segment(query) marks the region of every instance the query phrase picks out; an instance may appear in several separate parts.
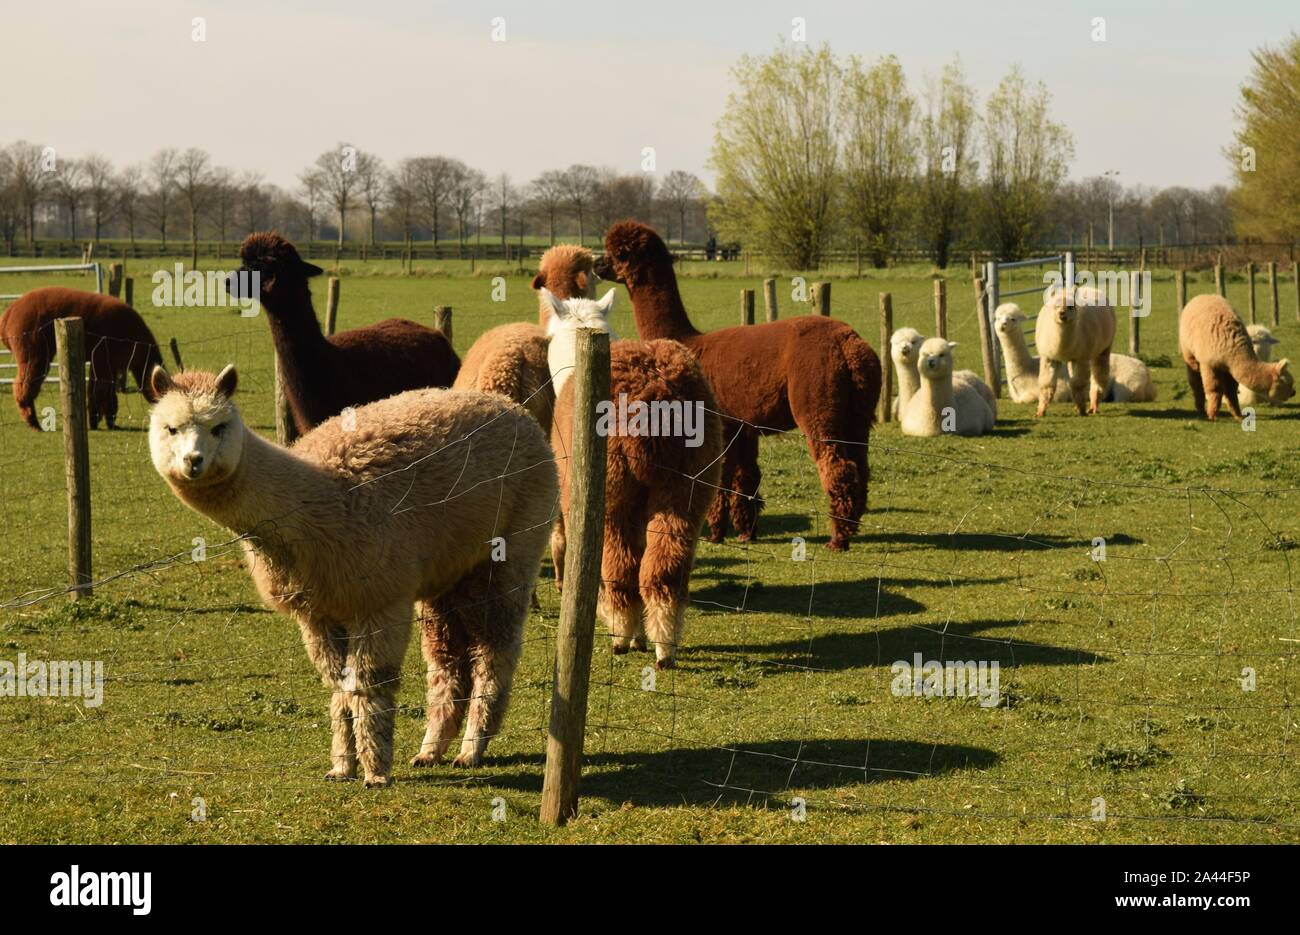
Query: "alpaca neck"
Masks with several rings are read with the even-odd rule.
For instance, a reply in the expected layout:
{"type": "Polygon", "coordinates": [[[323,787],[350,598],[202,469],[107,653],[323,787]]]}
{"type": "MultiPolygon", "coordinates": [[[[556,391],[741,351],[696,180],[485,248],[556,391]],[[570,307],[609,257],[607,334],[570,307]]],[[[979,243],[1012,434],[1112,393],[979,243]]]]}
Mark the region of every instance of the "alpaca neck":
{"type": "Polygon", "coordinates": [[[1267,394],[1273,383],[1277,368],[1275,364],[1263,362],[1254,358],[1234,361],[1230,367],[1233,378],[1239,383],[1260,394],[1267,394]]]}
{"type": "Polygon", "coordinates": [[[336,413],[313,409],[320,400],[332,398],[332,393],[322,390],[321,383],[333,380],[335,375],[333,360],[337,350],[324,336],[311,302],[310,291],[304,288],[303,292],[284,305],[272,304],[267,306],[268,318],[284,387],[301,428],[313,427],[336,413]]]}
{"type": "Polygon", "coordinates": [[[1018,331],[1011,333],[999,331],[998,335],[1010,380],[1015,380],[1027,375],[1034,374],[1034,365],[1023,333],[1018,331]]]}
{"type": "Polygon", "coordinates": [[[894,360],[895,369],[898,381],[898,398],[900,408],[907,405],[920,386],[920,379],[916,364],[911,362],[902,362],[894,360]]]}
{"type": "Polygon", "coordinates": [[[921,380],[917,391],[917,396],[925,401],[927,408],[938,417],[944,408],[955,407],[954,396],[951,373],[940,377],[921,380]]]}
{"type": "Polygon", "coordinates": [[[655,264],[649,271],[638,275],[635,284],[628,282],[628,289],[631,297],[638,334],[641,340],[666,339],[680,339],[701,334],[690,321],[685,309],[671,264],[655,264]]]}

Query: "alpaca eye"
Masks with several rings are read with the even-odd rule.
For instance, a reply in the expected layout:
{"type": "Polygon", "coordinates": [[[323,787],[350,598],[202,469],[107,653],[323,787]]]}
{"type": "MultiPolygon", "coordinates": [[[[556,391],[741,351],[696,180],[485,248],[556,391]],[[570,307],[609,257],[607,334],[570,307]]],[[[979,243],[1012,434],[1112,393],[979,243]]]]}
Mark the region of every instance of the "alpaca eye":
{"type": "Polygon", "coordinates": [[[220,437],[224,432],[227,426],[226,422],[213,427],[212,432],[213,436],[220,437]]]}
{"type": "Polygon", "coordinates": [[[178,431],[176,427],[168,426],[167,428],[170,435],[175,436],[178,431]]]}

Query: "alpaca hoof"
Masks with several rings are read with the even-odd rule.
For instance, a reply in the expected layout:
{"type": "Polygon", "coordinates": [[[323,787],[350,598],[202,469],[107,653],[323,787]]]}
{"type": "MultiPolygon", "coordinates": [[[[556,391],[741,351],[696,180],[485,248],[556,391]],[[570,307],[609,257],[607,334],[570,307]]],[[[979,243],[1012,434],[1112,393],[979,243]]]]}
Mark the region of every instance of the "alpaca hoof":
{"type": "Polygon", "coordinates": [[[723,533],[715,532],[710,532],[706,540],[714,544],[722,544],[725,540],[725,536],[723,533]]]}
{"type": "Polygon", "coordinates": [[[675,659],[671,657],[661,659],[657,659],[655,663],[655,668],[659,671],[670,670],[675,668],[675,659]]]}
{"type": "Polygon", "coordinates": [[[631,650],[638,652],[644,652],[648,651],[648,647],[647,640],[644,638],[633,639],[631,646],[631,650]]]}
{"type": "Polygon", "coordinates": [[[735,540],[739,543],[745,544],[753,542],[755,537],[753,531],[738,534],[735,540]]]}
{"type": "Polygon", "coordinates": [[[832,539],[827,545],[828,550],[836,552],[847,552],[849,549],[849,544],[847,539],[832,539]]]}
{"type": "Polygon", "coordinates": [[[422,752],[411,759],[410,766],[416,768],[428,768],[440,765],[442,760],[441,756],[428,752],[422,752]]]}
{"type": "Polygon", "coordinates": [[[356,778],[355,773],[336,767],[327,772],[323,778],[327,781],[338,782],[343,782],[354,781],[356,778]]]}
{"type": "Polygon", "coordinates": [[[377,788],[388,787],[393,784],[393,780],[388,775],[377,775],[375,776],[369,776],[365,779],[364,783],[366,787],[373,787],[377,788]]]}
{"type": "Polygon", "coordinates": [[[624,643],[613,643],[611,646],[612,655],[625,655],[630,651],[630,647],[624,643]]]}
{"type": "Polygon", "coordinates": [[[472,753],[468,753],[462,752],[455,757],[451,765],[456,768],[473,768],[478,767],[481,763],[481,757],[472,753]]]}

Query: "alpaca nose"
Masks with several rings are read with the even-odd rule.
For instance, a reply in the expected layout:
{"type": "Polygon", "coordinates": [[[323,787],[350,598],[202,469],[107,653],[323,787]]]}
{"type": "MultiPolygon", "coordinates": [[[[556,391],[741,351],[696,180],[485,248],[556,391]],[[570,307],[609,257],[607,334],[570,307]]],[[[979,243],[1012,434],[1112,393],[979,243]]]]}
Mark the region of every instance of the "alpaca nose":
{"type": "Polygon", "coordinates": [[[191,453],[184,456],[184,460],[187,471],[190,476],[196,476],[201,468],[204,459],[202,455],[197,453],[191,453]]]}

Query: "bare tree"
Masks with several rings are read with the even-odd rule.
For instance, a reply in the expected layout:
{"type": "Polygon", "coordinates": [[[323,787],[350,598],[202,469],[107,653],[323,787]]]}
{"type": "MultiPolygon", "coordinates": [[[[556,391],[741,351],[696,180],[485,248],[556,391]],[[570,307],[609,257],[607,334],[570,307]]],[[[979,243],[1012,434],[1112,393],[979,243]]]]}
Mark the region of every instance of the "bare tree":
{"type": "Polygon", "coordinates": [[[81,159],[84,175],[84,191],[86,203],[91,215],[93,228],[93,238],[96,242],[100,240],[105,223],[111,218],[115,208],[114,170],[110,161],[104,156],[97,154],[91,154],[81,159]]]}
{"type": "Polygon", "coordinates": [[[8,148],[12,169],[12,182],[17,200],[17,209],[21,214],[25,224],[27,244],[31,245],[35,240],[37,208],[46,191],[53,183],[53,171],[45,157],[45,147],[25,141],[18,141],[8,148]]]}
{"type": "Polygon", "coordinates": [[[323,189],[323,182],[317,169],[309,168],[299,175],[303,197],[303,205],[307,225],[307,238],[309,242],[315,240],[316,234],[316,214],[323,189]]]}
{"type": "Polygon", "coordinates": [[[415,158],[415,187],[419,208],[429,226],[435,249],[441,234],[440,226],[441,212],[448,206],[458,166],[463,166],[458,161],[441,156],[415,158]]]}
{"type": "Polygon", "coordinates": [[[398,227],[402,230],[404,243],[409,245],[413,237],[413,231],[419,215],[419,179],[420,167],[417,159],[407,158],[400,161],[395,169],[386,175],[386,198],[398,227]]]}
{"type": "Polygon", "coordinates": [[[705,191],[703,183],[694,174],[681,170],[672,170],[665,177],[659,191],[659,197],[678,222],[678,243],[686,243],[686,215],[689,210],[698,205],[705,191]]]}
{"type": "Polygon", "coordinates": [[[115,179],[115,197],[118,213],[125,223],[130,244],[134,249],[136,238],[136,229],[138,221],[144,184],[143,179],[143,169],[137,164],[124,168],[115,179]]]}
{"type": "Polygon", "coordinates": [[[240,175],[236,185],[237,192],[236,223],[243,235],[270,228],[271,199],[263,184],[263,176],[258,172],[246,171],[240,175]]]}
{"type": "Polygon", "coordinates": [[[454,171],[450,193],[451,205],[457,219],[459,241],[463,247],[466,240],[468,222],[474,217],[476,207],[486,186],[486,178],[481,171],[467,167],[463,164],[458,164],[454,171]]]}
{"type": "Polygon", "coordinates": [[[549,241],[553,246],[556,235],[556,218],[559,207],[564,197],[564,173],[559,170],[547,170],[531,183],[530,188],[533,200],[539,209],[545,214],[547,219],[549,241]]]}
{"type": "Polygon", "coordinates": [[[561,174],[561,189],[564,200],[574,212],[578,223],[578,243],[583,243],[585,238],[584,215],[595,195],[595,190],[599,181],[599,173],[594,167],[575,163],[561,174]]]}
{"type": "Polygon", "coordinates": [[[207,152],[196,147],[190,147],[179,156],[176,162],[176,189],[188,209],[191,252],[191,269],[198,266],[198,231],[200,215],[205,212],[211,198],[212,169],[210,156],[207,152]]]}
{"type": "Polygon", "coordinates": [[[337,247],[341,248],[344,242],[347,210],[356,201],[360,184],[360,162],[364,154],[357,148],[347,143],[340,143],[337,148],[322,153],[315,161],[314,171],[319,182],[322,196],[334,210],[338,223],[337,247]]]}
{"type": "Polygon", "coordinates": [[[954,61],[946,66],[938,79],[930,82],[925,94],[926,112],[920,123],[921,150],[924,161],[919,191],[920,209],[917,214],[921,235],[939,269],[947,268],[952,247],[967,216],[969,193],[979,170],[974,155],[977,116],[975,94],[966,82],[959,63],[954,61]]]}
{"type": "Polygon", "coordinates": [[[0,149],[0,238],[3,242],[6,255],[12,255],[17,229],[20,223],[21,212],[15,179],[15,173],[12,156],[6,149],[0,149]]]}
{"type": "Polygon", "coordinates": [[[518,208],[520,199],[518,190],[511,182],[508,174],[502,172],[493,181],[488,194],[488,209],[495,218],[504,253],[507,241],[509,222],[518,208]]]}
{"type": "Polygon", "coordinates": [[[165,148],[155,153],[148,165],[150,214],[160,234],[162,246],[166,247],[171,203],[176,181],[177,169],[177,151],[172,148],[165,148]]]}
{"type": "Polygon", "coordinates": [[[77,217],[86,197],[86,174],[81,161],[73,159],[60,159],[55,175],[53,189],[57,203],[66,213],[69,239],[76,241],[78,237],[77,217]]]}
{"type": "Polygon", "coordinates": [[[211,221],[216,230],[218,242],[224,246],[230,228],[234,221],[240,194],[233,171],[223,167],[217,167],[212,170],[209,183],[210,195],[208,210],[211,221]]]}
{"type": "Polygon", "coordinates": [[[369,211],[369,241],[372,248],[377,242],[377,221],[378,215],[384,204],[387,195],[386,174],[381,158],[368,153],[360,153],[358,158],[357,173],[359,196],[369,211]]]}

